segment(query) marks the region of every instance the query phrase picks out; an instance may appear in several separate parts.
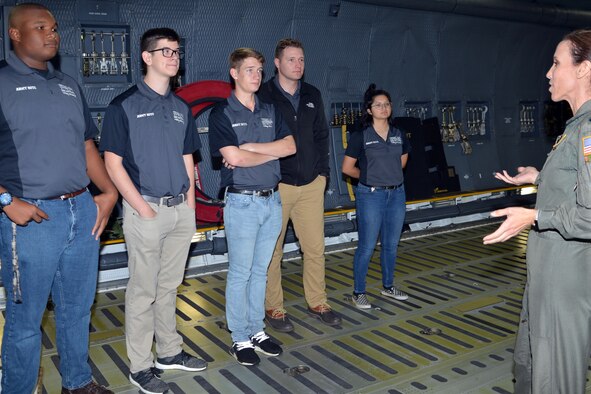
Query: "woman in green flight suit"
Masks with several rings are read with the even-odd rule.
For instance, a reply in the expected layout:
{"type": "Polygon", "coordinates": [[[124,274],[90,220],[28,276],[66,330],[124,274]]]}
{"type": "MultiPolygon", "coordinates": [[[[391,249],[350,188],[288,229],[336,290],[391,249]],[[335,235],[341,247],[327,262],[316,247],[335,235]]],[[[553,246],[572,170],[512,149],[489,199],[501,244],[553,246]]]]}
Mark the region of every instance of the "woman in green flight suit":
{"type": "Polygon", "coordinates": [[[531,167],[519,167],[517,175],[511,176],[505,171],[495,174],[496,178],[515,185],[534,183],[538,189],[535,209],[513,207],[494,211],[491,215],[508,217],[495,232],[484,237],[485,245],[505,241],[529,226],[533,226],[529,234],[527,253],[527,280],[515,352],[515,393],[584,393],[591,346],[591,30],[578,30],[565,36],[556,48],[553,63],[546,76],[549,80],[552,101],[567,100],[574,115],[567,123],[564,133],[557,139],[541,171],[531,167]]]}

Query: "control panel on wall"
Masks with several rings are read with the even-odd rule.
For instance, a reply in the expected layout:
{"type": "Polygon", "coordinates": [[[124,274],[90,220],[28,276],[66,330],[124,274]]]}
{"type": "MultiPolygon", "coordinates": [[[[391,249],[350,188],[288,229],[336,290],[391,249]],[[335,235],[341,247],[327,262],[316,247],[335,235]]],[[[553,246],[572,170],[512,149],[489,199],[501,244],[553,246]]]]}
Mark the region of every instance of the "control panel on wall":
{"type": "Polygon", "coordinates": [[[81,51],[80,72],[83,83],[131,83],[131,64],[129,52],[130,42],[130,33],[129,26],[115,25],[99,25],[83,24],[80,28],[80,39],[81,51]]]}

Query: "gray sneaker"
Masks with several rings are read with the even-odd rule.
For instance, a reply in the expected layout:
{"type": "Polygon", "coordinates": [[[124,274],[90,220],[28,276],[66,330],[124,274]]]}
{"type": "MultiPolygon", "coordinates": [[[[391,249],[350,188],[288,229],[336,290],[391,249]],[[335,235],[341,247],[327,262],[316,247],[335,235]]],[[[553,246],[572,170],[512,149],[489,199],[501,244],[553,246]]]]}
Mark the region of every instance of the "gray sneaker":
{"type": "Polygon", "coordinates": [[[163,358],[157,358],[155,365],[158,369],[167,370],[174,369],[193,372],[205,370],[207,367],[207,362],[203,360],[191,355],[187,353],[182,349],[181,352],[174,356],[163,358]]]}
{"type": "Polygon", "coordinates": [[[384,288],[381,292],[382,295],[393,298],[397,300],[406,300],[409,298],[408,294],[399,289],[395,287],[391,287],[389,288],[384,288]]]}
{"type": "Polygon", "coordinates": [[[358,308],[361,309],[370,309],[372,308],[371,304],[367,298],[367,297],[365,293],[360,293],[362,294],[353,294],[352,299],[353,304],[358,308]]]}
{"type": "Polygon", "coordinates": [[[150,368],[143,370],[136,373],[130,373],[129,378],[130,382],[134,385],[138,387],[141,392],[147,394],[164,394],[170,389],[167,383],[166,383],[160,379],[160,375],[161,371],[156,368],[150,368]]]}

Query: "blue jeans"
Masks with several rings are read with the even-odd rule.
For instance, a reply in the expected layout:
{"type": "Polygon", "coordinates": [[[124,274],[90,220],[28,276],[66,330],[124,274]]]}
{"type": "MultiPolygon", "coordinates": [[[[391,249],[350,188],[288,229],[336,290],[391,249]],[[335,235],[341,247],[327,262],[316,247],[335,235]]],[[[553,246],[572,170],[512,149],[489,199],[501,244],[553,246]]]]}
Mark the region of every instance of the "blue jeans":
{"type": "Polygon", "coordinates": [[[381,249],[380,257],[383,287],[393,287],[397,249],[402,230],[405,214],[405,193],[404,186],[391,190],[376,190],[372,191],[366,186],[360,183],[356,189],[356,209],[358,228],[358,245],[354,258],[354,293],[366,293],[366,277],[370,260],[374,251],[377,239],[380,233],[381,249]]]}
{"type": "Polygon", "coordinates": [[[260,197],[230,193],[226,194],[226,205],[224,209],[224,223],[228,247],[229,267],[226,288],[226,318],[234,342],[248,341],[250,336],[264,330],[264,306],[266,286],[267,271],[282,226],[282,212],[280,194],[276,192],[268,197],[260,197]]]}
{"type": "Polygon", "coordinates": [[[97,209],[90,193],[86,192],[67,200],[24,200],[37,206],[48,215],[49,219],[40,223],[30,222],[26,227],[17,226],[16,246],[20,275],[20,285],[22,293],[22,303],[15,303],[13,298],[12,239],[12,223],[5,214],[0,214],[0,249],[2,264],[1,274],[6,292],[6,316],[2,346],[2,394],[31,393],[36,385],[41,355],[41,323],[50,292],[55,306],[56,336],[63,387],[70,389],[83,387],[92,380],[88,357],[90,312],[96,290],[99,244],[90,233],[96,219],[97,209]]]}

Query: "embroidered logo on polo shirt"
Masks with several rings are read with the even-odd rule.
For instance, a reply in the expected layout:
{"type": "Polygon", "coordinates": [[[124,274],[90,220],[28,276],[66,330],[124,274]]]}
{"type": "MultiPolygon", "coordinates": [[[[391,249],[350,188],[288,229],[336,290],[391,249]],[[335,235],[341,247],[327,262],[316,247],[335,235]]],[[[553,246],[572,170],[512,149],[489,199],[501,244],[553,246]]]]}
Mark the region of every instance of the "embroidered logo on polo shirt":
{"type": "Polygon", "coordinates": [[[60,86],[61,92],[65,95],[75,97],[77,97],[75,91],[70,87],[62,84],[58,84],[59,88],[60,86]]]}
{"type": "Polygon", "coordinates": [[[37,89],[36,86],[23,86],[21,87],[16,87],[15,91],[16,90],[18,92],[20,91],[35,90],[37,89]]]}
{"type": "Polygon", "coordinates": [[[390,137],[389,140],[391,144],[402,144],[402,138],[399,136],[392,136],[394,137],[390,137]]]}
{"type": "Polygon", "coordinates": [[[261,118],[261,122],[263,127],[268,128],[274,127],[273,126],[273,119],[271,118],[261,118]]]}
{"type": "Polygon", "coordinates": [[[310,102],[305,105],[310,108],[315,108],[314,103],[312,102],[310,102]]]}
{"type": "Polygon", "coordinates": [[[136,118],[140,119],[138,118],[153,117],[154,115],[154,113],[152,112],[148,113],[144,113],[136,115],[136,118]]]}
{"type": "Polygon", "coordinates": [[[178,122],[184,124],[184,118],[183,114],[180,113],[176,111],[173,111],[173,119],[178,122]]]}
{"type": "Polygon", "coordinates": [[[248,126],[248,124],[244,122],[239,122],[241,123],[233,123],[232,126],[233,128],[238,127],[244,127],[248,126]]]}

